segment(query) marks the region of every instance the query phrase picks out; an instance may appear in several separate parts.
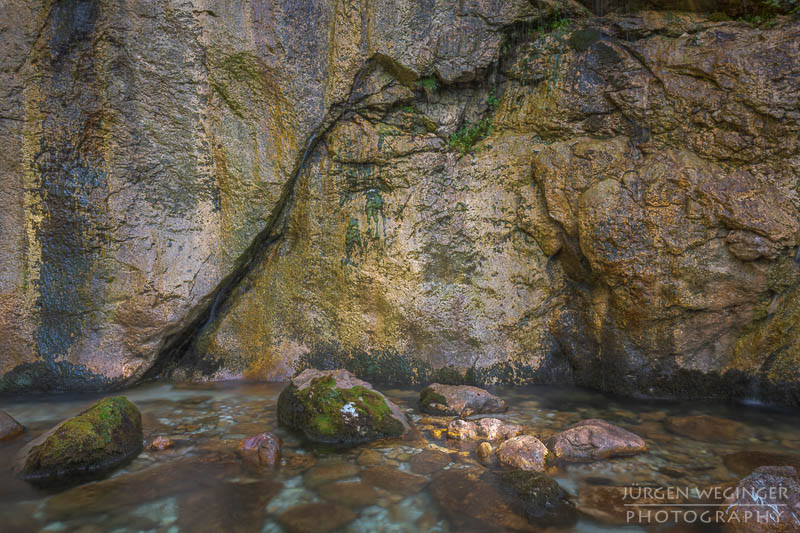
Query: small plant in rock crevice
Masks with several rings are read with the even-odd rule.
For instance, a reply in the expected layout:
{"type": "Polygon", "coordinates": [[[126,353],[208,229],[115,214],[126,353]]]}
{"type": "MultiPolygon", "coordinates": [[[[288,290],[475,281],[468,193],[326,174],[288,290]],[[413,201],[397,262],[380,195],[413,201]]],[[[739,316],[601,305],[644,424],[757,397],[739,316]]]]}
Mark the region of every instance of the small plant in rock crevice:
{"type": "Polygon", "coordinates": [[[475,144],[487,137],[493,132],[493,121],[492,117],[485,117],[473,125],[467,124],[462,128],[451,134],[449,141],[450,146],[464,155],[472,152],[475,144]]]}

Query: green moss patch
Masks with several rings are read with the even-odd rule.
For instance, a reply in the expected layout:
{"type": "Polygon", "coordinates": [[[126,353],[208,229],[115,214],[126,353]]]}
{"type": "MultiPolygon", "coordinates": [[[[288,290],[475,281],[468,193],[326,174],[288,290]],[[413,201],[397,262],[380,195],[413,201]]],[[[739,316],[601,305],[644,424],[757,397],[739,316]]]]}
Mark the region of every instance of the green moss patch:
{"type": "Polygon", "coordinates": [[[424,412],[430,411],[430,406],[433,404],[439,404],[447,407],[447,402],[446,398],[429,387],[422,390],[420,394],[420,409],[424,412]]]}
{"type": "Polygon", "coordinates": [[[356,386],[344,389],[337,387],[333,375],[314,379],[304,390],[290,384],[281,394],[278,403],[278,416],[280,422],[296,430],[302,431],[311,441],[327,444],[351,445],[383,438],[402,436],[405,429],[402,423],[395,417],[383,396],[363,386],[356,386]]]}
{"type": "Polygon", "coordinates": [[[40,444],[32,448],[28,454],[23,469],[23,478],[36,483],[60,483],[113,468],[130,459],[141,450],[143,438],[141,415],[137,407],[124,397],[105,398],[97,402],[84,412],[62,424],[40,444]]]}

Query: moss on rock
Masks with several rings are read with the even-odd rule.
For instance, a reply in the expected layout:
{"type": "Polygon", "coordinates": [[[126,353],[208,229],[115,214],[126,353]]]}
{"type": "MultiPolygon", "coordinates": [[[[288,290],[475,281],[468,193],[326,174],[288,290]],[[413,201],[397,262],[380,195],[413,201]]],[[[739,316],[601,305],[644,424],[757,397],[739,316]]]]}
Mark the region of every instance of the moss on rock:
{"type": "Polygon", "coordinates": [[[294,380],[280,395],[278,401],[278,418],[281,423],[293,429],[302,431],[308,439],[319,443],[339,445],[352,445],[382,438],[402,436],[406,428],[386,398],[343,370],[328,372],[307,369],[298,379],[308,372],[316,376],[298,386],[294,380]],[[338,386],[337,377],[343,381],[342,386],[338,386]]]}
{"type": "Polygon", "coordinates": [[[447,401],[445,397],[429,387],[421,390],[419,404],[420,402],[420,409],[424,412],[428,412],[431,405],[436,404],[447,406],[447,401]]]}
{"type": "Polygon", "coordinates": [[[127,398],[120,396],[100,400],[85,411],[61,424],[39,444],[35,446],[28,452],[22,471],[23,479],[38,484],[49,484],[62,483],[110,470],[132,458],[142,449],[143,435],[140,411],[127,398]]]}
{"type": "Polygon", "coordinates": [[[504,472],[501,476],[502,480],[518,499],[524,515],[533,523],[544,526],[549,525],[565,526],[573,523],[578,519],[574,504],[569,501],[567,493],[559,486],[557,482],[545,474],[520,470],[504,472]]]}

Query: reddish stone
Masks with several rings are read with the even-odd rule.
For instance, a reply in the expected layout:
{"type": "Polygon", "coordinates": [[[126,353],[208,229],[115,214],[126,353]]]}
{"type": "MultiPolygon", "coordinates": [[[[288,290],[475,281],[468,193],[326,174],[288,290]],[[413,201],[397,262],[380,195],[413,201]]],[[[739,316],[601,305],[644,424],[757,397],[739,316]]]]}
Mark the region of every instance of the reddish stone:
{"type": "Polygon", "coordinates": [[[173,448],[174,444],[172,440],[166,437],[162,436],[158,436],[149,444],[148,449],[152,451],[161,451],[173,448]]]}
{"type": "Polygon", "coordinates": [[[247,461],[270,467],[275,467],[280,464],[281,456],[281,448],[282,442],[278,437],[268,432],[243,439],[238,446],[238,453],[247,461]]]}

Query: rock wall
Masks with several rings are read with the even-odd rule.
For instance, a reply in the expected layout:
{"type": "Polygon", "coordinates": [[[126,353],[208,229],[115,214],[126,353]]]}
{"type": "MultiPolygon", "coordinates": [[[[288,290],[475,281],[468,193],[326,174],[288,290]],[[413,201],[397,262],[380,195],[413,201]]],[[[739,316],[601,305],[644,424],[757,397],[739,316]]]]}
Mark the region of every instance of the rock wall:
{"type": "Polygon", "coordinates": [[[763,28],[697,13],[647,10],[596,17],[576,2],[501,0],[407,2],[403,0],[124,2],[11,2],[5,11],[7,43],[0,68],[2,168],[0,314],[0,390],[101,388],[135,382],[143,377],[284,379],[301,368],[344,366],[369,379],[416,383],[434,379],[520,383],[574,383],[625,394],[665,397],[759,397],[778,403],[800,404],[800,23],[782,16],[763,28]]]}

